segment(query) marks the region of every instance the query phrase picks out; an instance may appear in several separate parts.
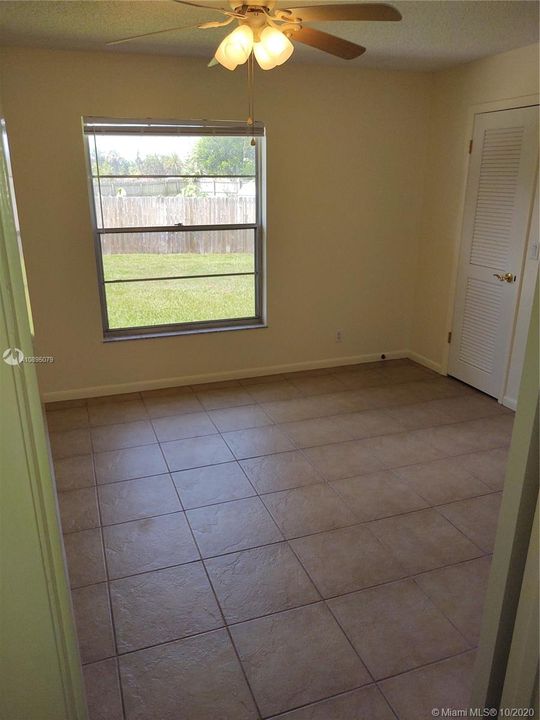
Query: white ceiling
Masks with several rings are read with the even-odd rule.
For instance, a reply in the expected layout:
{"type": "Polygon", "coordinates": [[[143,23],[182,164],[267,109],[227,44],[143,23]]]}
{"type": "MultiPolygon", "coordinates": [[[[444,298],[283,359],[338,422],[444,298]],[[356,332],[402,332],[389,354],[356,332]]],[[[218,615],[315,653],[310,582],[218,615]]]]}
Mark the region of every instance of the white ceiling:
{"type": "MultiPolygon", "coordinates": [[[[367,46],[367,53],[356,60],[344,61],[308,47],[297,45],[294,62],[325,63],[344,66],[431,71],[441,69],[537,42],[539,33],[539,3],[534,0],[389,0],[403,15],[402,22],[351,22],[315,23],[311,26],[367,46]]],[[[185,6],[170,0],[0,0],[0,44],[63,49],[78,49],[128,53],[132,52],[210,58],[220,40],[230,29],[208,30],[190,29],[177,31],[114,47],[107,47],[106,42],[129,36],[177,26],[189,26],[221,17],[216,11],[185,6]]],[[[321,4],[321,0],[299,2],[292,0],[279,5],[321,4]]],[[[226,6],[226,1],[215,3],[199,0],[205,4],[226,6]]]]}

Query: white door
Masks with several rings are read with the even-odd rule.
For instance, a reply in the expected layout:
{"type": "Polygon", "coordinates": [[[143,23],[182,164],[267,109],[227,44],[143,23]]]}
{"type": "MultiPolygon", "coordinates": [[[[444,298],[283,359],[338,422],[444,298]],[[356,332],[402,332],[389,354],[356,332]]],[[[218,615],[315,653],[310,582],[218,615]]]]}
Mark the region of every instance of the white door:
{"type": "Polygon", "coordinates": [[[449,362],[449,374],[495,397],[501,397],[509,359],[514,320],[524,258],[524,251],[531,211],[538,158],[538,106],[476,115],[464,210],[462,242],[457,284],[449,362]]]}

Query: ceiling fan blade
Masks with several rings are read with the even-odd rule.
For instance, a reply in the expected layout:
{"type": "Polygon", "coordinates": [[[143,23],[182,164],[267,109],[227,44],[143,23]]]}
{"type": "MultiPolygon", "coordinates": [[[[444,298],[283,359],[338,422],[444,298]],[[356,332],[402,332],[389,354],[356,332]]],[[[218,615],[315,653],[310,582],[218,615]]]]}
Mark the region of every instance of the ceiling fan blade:
{"type": "Polygon", "coordinates": [[[211,10],[216,10],[220,12],[230,12],[230,8],[223,8],[218,6],[206,5],[188,0],[174,0],[174,2],[181,4],[190,6],[200,8],[211,10]]]}
{"type": "Polygon", "coordinates": [[[199,25],[193,25],[189,26],[180,26],[157,31],[150,32],[134,36],[132,36],[109,42],[106,43],[107,46],[111,46],[125,43],[142,38],[148,37],[170,32],[182,30],[194,29],[199,27],[199,25]]]}
{"type": "Polygon", "coordinates": [[[345,4],[317,5],[312,6],[287,8],[294,16],[306,22],[325,21],[398,21],[402,19],[400,12],[390,5],[374,3],[349,3],[345,4]]]}
{"type": "Polygon", "coordinates": [[[362,46],[358,45],[347,40],[310,28],[305,27],[292,32],[290,39],[310,46],[344,59],[353,59],[363,54],[367,50],[362,46]]]}

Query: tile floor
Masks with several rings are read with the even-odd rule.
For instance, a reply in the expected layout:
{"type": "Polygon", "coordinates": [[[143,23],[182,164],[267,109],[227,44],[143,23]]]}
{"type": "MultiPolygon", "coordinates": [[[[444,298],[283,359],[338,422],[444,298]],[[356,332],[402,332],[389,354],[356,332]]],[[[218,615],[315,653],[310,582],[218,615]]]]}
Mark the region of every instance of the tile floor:
{"type": "Polygon", "coordinates": [[[254,720],[261,717],[293,720],[423,720],[431,717],[431,707],[466,707],[513,416],[493,400],[461,384],[404,360],[62,403],[46,407],[62,522],[91,720],[254,720]]]}

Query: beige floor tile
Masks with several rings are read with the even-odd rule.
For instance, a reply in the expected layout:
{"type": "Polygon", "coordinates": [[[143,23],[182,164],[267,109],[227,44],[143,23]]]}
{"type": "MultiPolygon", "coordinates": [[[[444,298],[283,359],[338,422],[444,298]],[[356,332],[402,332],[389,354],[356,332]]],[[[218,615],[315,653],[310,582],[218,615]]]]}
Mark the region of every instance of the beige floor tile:
{"type": "Polygon", "coordinates": [[[466,470],[459,458],[446,458],[426,463],[422,463],[394,469],[393,473],[408,487],[423,498],[431,505],[437,505],[465,498],[486,494],[491,490],[466,470]]]}
{"type": "Polygon", "coordinates": [[[320,482],[321,478],[310,463],[306,459],[300,451],[293,451],[243,460],[240,464],[257,491],[263,493],[293,488],[320,482]]]}
{"type": "Polygon", "coordinates": [[[89,422],[88,417],[88,412],[85,405],[81,407],[77,407],[61,409],[46,413],[47,425],[50,432],[70,430],[87,427],[89,422]]]}
{"type": "Polygon", "coordinates": [[[196,438],[166,442],[161,445],[166,461],[171,471],[178,471],[232,461],[234,457],[226,444],[220,436],[207,436],[196,438]]]}
{"type": "Polygon", "coordinates": [[[136,399],[127,401],[112,401],[89,405],[89,414],[90,424],[94,426],[106,425],[129,422],[146,419],[148,415],[145,407],[141,399],[136,399]]]}
{"type": "Polygon", "coordinates": [[[435,401],[437,405],[443,412],[446,422],[452,423],[507,414],[509,411],[500,404],[493,398],[478,393],[473,395],[459,396],[451,398],[447,398],[435,401]]]}
{"type": "Polygon", "coordinates": [[[351,441],[306,449],[304,453],[306,457],[326,480],[335,480],[367,473],[382,469],[382,464],[366,441],[351,441]]]}
{"type": "Polygon", "coordinates": [[[435,460],[442,456],[441,452],[430,445],[423,430],[382,436],[363,441],[380,461],[383,467],[390,468],[402,466],[425,461],[435,460]]]}
{"type": "Polygon", "coordinates": [[[281,534],[269,513],[259,498],[253,497],[186,511],[187,517],[203,557],[208,557],[242,550],[277,542],[283,539],[281,534]]]}
{"type": "Polygon", "coordinates": [[[378,471],[378,472],[340,480],[332,481],[331,485],[343,499],[348,507],[360,521],[367,521],[417,510],[428,507],[428,503],[404,484],[389,471],[378,471]]]}
{"type": "Polygon", "coordinates": [[[403,577],[405,573],[393,556],[366,527],[358,525],[291,540],[290,544],[320,592],[326,598],[347,593],[403,577]]]}
{"type": "Polygon", "coordinates": [[[304,448],[321,445],[353,439],[352,434],[338,420],[339,416],[335,417],[315,418],[313,419],[281,424],[280,428],[293,442],[298,448],[304,448]]]}
{"type": "Polygon", "coordinates": [[[502,490],[504,485],[508,455],[508,447],[504,447],[460,456],[455,460],[472,475],[493,490],[502,490]]]}
{"type": "Polygon", "coordinates": [[[404,515],[373,521],[367,527],[390,549],[400,564],[411,574],[421,572],[481,556],[481,550],[471,542],[458,530],[435,510],[427,509],[404,515]]]}
{"type": "Polygon", "coordinates": [[[412,580],[403,580],[333,599],[328,602],[330,609],[351,641],[373,677],[377,680],[397,674],[458,653],[467,649],[467,644],[460,634],[412,580]]]}
{"type": "Polygon", "coordinates": [[[95,453],[103,452],[156,443],[157,439],[153,429],[152,424],[148,421],[143,420],[139,421],[116,424],[91,428],[92,443],[95,453]]]}
{"type": "Polygon", "coordinates": [[[384,381],[382,373],[377,369],[371,369],[362,371],[352,370],[339,373],[339,379],[344,387],[349,390],[354,390],[383,385],[384,381]]]}
{"type": "Polygon", "coordinates": [[[419,381],[423,381],[427,379],[431,379],[436,377],[430,370],[416,365],[408,365],[396,366],[384,365],[381,369],[381,374],[386,384],[401,383],[419,381]]]}
{"type": "Polygon", "coordinates": [[[432,446],[446,455],[451,456],[505,446],[510,443],[513,415],[503,415],[498,417],[467,421],[425,430],[428,440],[432,446]]]}
{"type": "Polygon", "coordinates": [[[375,686],[369,686],[328,699],[272,718],[269,720],[395,720],[395,716],[380,692],[375,686]]]}
{"type": "Polygon", "coordinates": [[[172,477],[184,508],[189,509],[239,499],[256,495],[256,492],[237,462],[230,462],[173,473],[172,477]]]}
{"type": "Polygon", "coordinates": [[[263,495],[261,498],[286,538],[291,538],[354,524],[357,520],[354,515],[337,494],[326,483],[320,483],[298,488],[263,495]]]}
{"type": "Polygon", "coordinates": [[[160,570],[111,581],[110,586],[112,608],[119,653],[127,652],[215,629],[223,625],[223,620],[202,563],[198,562],[160,570]]]}
{"type": "Polygon", "coordinates": [[[64,458],[54,460],[54,472],[57,490],[60,491],[78,489],[95,485],[94,466],[91,454],[84,455],[64,458]]]}
{"type": "Polygon", "coordinates": [[[63,538],[67,561],[70,583],[72,588],[103,582],[107,580],[105,565],[101,532],[100,527],[78,532],[70,533],[63,538]]]}
{"type": "Polygon", "coordinates": [[[369,676],[361,662],[324,604],[320,603],[291,610],[232,626],[231,633],[252,689],[263,716],[275,714],[349,690],[369,682],[369,676]]]}
{"type": "Polygon", "coordinates": [[[274,422],[261,408],[256,405],[247,405],[242,407],[227,408],[219,410],[213,410],[209,412],[210,417],[220,432],[232,431],[265,426],[270,425],[274,422]]]}
{"type": "Polygon", "coordinates": [[[223,408],[234,407],[245,405],[249,405],[253,403],[253,398],[245,389],[238,385],[237,387],[227,387],[218,389],[200,390],[196,389],[196,394],[198,399],[206,410],[214,410],[223,408]]]}
{"type": "Polygon", "coordinates": [[[249,384],[246,388],[251,397],[256,401],[262,403],[283,401],[301,397],[301,393],[296,387],[286,380],[273,383],[267,383],[249,384]]]}
{"type": "Polygon", "coordinates": [[[490,567],[490,558],[485,557],[443,568],[417,576],[415,580],[423,591],[450,620],[473,647],[478,644],[486,590],[490,567]]]}
{"type": "Polygon", "coordinates": [[[300,377],[298,378],[290,377],[289,380],[303,395],[308,396],[332,393],[346,390],[345,385],[341,382],[339,377],[327,374],[322,376],[314,377],[300,377]]]}
{"type": "Polygon", "coordinates": [[[83,673],[89,716],[89,720],[124,720],[117,664],[116,659],[112,658],[83,666],[83,673]]]}
{"type": "Polygon", "coordinates": [[[264,402],[262,405],[263,409],[277,422],[281,423],[286,422],[298,421],[339,414],[350,410],[349,394],[345,392],[286,400],[284,401],[264,402]]]}
{"type": "Polygon", "coordinates": [[[293,450],[294,446],[290,440],[286,437],[280,429],[274,426],[255,428],[224,433],[223,437],[237,459],[244,459],[248,458],[293,450]]]}
{"type": "Polygon", "coordinates": [[[77,428],[79,429],[68,430],[49,433],[51,452],[54,459],[71,457],[74,456],[85,455],[92,452],[92,448],[89,429],[85,428],[77,428]]]}
{"type": "Polygon", "coordinates": [[[62,492],[58,494],[58,499],[63,533],[69,533],[94,528],[99,526],[99,515],[97,502],[96,487],[90,487],[62,492]]]}
{"type": "Polygon", "coordinates": [[[204,561],[213,586],[228,623],[234,623],[296,607],[320,600],[319,595],[309,578],[287,543],[279,543],[210,559],[204,561]]]}
{"type": "Polygon", "coordinates": [[[120,660],[120,665],[127,720],[218,720],[257,720],[258,716],[240,665],[226,631],[219,630],[122,656],[120,660]]]}
{"type": "Polygon", "coordinates": [[[383,681],[379,686],[400,720],[428,720],[433,717],[432,708],[455,710],[463,710],[469,707],[471,687],[473,676],[474,653],[470,652],[383,681]]]}
{"type": "Polygon", "coordinates": [[[144,402],[149,415],[153,418],[172,416],[186,413],[199,412],[203,411],[203,407],[195,395],[190,392],[175,393],[144,397],[144,402]]]}
{"type": "Polygon", "coordinates": [[[345,414],[335,417],[336,421],[349,433],[352,439],[360,439],[402,432],[406,429],[402,424],[390,417],[386,410],[367,410],[367,411],[345,414]]]}
{"type": "Polygon", "coordinates": [[[79,647],[82,663],[88,663],[94,662],[116,655],[112,626],[108,592],[106,583],[97,584],[72,590],[72,595],[79,647]]]}
{"type": "Polygon", "coordinates": [[[157,437],[160,442],[183,439],[216,434],[217,430],[207,413],[192,413],[175,416],[171,416],[153,419],[152,423],[157,437]]]}
{"type": "Polygon", "coordinates": [[[486,553],[492,552],[493,548],[498,521],[501,498],[499,492],[484,496],[456,502],[438,507],[439,512],[461,531],[486,553]]]}
{"type": "Polygon", "coordinates": [[[200,556],[183,512],[171,514],[108,526],[103,529],[103,535],[109,576],[114,579],[198,560],[200,556]]]}
{"type": "Polygon", "coordinates": [[[178,511],[182,509],[170,475],[161,475],[98,486],[98,493],[103,525],[109,525],[178,511]]]}
{"type": "Polygon", "coordinates": [[[432,379],[426,381],[416,382],[411,384],[420,400],[438,399],[463,395],[467,395],[471,397],[477,395],[477,392],[469,386],[461,382],[450,377],[444,377],[438,376],[432,379]]]}
{"type": "Polygon", "coordinates": [[[159,445],[154,444],[120,450],[116,450],[94,454],[94,460],[97,484],[102,484],[116,482],[167,473],[168,468],[159,445]]]}
{"type": "Polygon", "coordinates": [[[446,417],[439,404],[442,401],[433,400],[424,402],[420,402],[409,405],[404,405],[386,409],[388,415],[407,429],[412,430],[440,425],[446,423],[446,417]]]}

